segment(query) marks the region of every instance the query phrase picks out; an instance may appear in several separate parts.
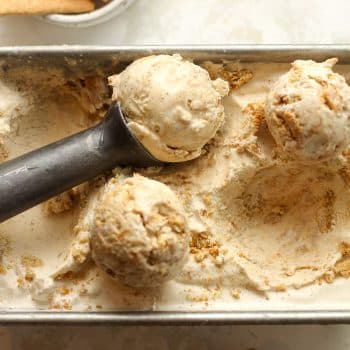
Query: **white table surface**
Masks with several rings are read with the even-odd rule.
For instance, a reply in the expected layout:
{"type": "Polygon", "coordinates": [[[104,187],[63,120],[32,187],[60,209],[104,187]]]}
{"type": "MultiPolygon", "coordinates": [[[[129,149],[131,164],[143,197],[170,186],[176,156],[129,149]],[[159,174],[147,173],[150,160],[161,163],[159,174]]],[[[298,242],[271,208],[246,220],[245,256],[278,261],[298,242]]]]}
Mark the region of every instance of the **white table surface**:
{"type": "MultiPolygon", "coordinates": [[[[96,27],[77,30],[57,27],[41,22],[34,18],[0,18],[0,45],[88,44],[184,44],[285,43],[350,43],[350,0],[344,0],[184,0],[138,0],[123,15],[96,27]]],[[[202,350],[210,349],[249,350],[293,350],[328,349],[337,350],[350,349],[350,326],[224,326],[218,327],[101,327],[94,328],[36,327],[0,328],[0,350],[92,350],[99,349],[202,350]]]]}
{"type": "Polygon", "coordinates": [[[96,27],[80,30],[55,27],[49,24],[42,23],[33,18],[6,18],[0,19],[0,45],[65,44],[215,44],[252,43],[349,43],[350,31],[349,16],[350,10],[350,0],[295,0],[291,1],[283,0],[136,0],[135,4],[119,17],[109,22],[96,27]]]}

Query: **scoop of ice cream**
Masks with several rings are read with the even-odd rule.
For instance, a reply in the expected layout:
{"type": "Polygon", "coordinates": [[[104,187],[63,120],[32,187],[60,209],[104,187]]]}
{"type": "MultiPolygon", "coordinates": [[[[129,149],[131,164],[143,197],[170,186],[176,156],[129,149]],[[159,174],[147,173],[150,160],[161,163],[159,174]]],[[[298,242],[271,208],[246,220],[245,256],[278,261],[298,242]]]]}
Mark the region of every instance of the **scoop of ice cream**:
{"type": "Polygon", "coordinates": [[[332,70],[338,59],[333,58],[320,63],[309,60],[298,60],[293,63],[291,70],[277,80],[267,97],[266,106],[266,121],[270,131],[280,149],[293,158],[302,161],[321,161],[333,157],[345,147],[350,142],[350,88],[343,77],[332,70]]]}
{"type": "Polygon", "coordinates": [[[146,57],[135,61],[120,74],[110,77],[109,82],[114,87],[113,99],[121,103],[122,108],[128,119],[128,124],[130,129],[150,153],[159,160],[170,162],[177,162],[189,160],[200,156],[202,148],[215,134],[222,123],[224,118],[224,109],[220,99],[229,93],[229,86],[227,82],[219,78],[212,82],[207,71],[193,63],[183,60],[181,56],[158,55],[146,57]]]}
{"type": "Polygon", "coordinates": [[[92,256],[98,266],[112,276],[118,279],[127,285],[135,287],[154,287],[169,279],[173,278],[181,269],[187,257],[188,245],[188,235],[187,222],[183,207],[172,190],[162,183],[137,175],[120,183],[115,182],[115,186],[110,185],[96,209],[94,222],[92,226],[92,236],[91,240],[92,256]]]}

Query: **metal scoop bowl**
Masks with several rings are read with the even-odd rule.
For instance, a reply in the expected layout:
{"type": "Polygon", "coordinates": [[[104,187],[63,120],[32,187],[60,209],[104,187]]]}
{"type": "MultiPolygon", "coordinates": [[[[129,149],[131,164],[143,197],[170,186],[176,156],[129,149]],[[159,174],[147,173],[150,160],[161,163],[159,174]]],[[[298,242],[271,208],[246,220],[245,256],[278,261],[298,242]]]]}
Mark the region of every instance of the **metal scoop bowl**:
{"type": "Polygon", "coordinates": [[[102,122],[95,126],[54,143],[28,153],[0,165],[0,223],[50,198],[99,175],[119,165],[126,165],[142,167],[161,165],[162,163],[151,155],[133,135],[130,131],[119,104],[112,104],[106,116],[102,122]]]}

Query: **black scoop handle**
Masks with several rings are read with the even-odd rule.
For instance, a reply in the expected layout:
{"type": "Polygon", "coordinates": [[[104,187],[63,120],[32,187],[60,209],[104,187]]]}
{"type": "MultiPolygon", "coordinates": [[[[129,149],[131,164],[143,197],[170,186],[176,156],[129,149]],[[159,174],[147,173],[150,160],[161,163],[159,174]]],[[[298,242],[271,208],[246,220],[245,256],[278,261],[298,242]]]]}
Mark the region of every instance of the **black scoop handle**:
{"type": "Polygon", "coordinates": [[[4,163],[0,165],[0,223],[60,193],[97,176],[108,170],[112,169],[118,165],[146,166],[159,165],[158,161],[154,159],[132,135],[127,126],[119,105],[114,103],[110,108],[104,120],[99,124],[91,128],[4,163]]]}

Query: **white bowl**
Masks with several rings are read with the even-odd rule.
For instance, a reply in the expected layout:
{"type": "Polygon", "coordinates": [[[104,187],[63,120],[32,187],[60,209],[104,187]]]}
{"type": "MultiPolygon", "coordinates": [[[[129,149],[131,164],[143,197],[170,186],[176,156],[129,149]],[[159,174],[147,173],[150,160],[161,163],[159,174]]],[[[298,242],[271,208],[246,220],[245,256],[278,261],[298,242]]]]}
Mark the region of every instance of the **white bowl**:
{"type": "Polygon", "coordinates": [[[43,19],[47,22],[67,27],[86,27],[96,25],[103,22],[107,21],[115,16],[116,16],[129,7],[131,3],[136,0],[111,0],[110,2],[100,8],[88,13],[80,14],[53,14],[41,17],[43,19]]]}

